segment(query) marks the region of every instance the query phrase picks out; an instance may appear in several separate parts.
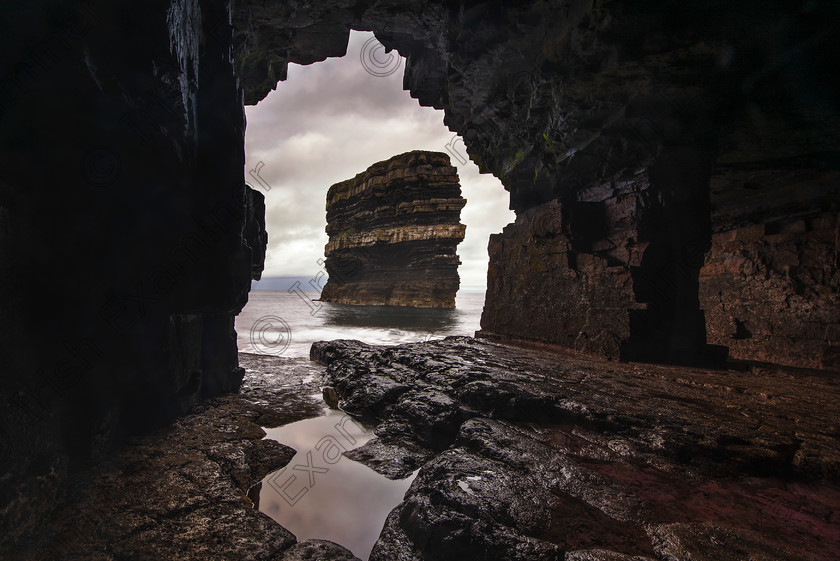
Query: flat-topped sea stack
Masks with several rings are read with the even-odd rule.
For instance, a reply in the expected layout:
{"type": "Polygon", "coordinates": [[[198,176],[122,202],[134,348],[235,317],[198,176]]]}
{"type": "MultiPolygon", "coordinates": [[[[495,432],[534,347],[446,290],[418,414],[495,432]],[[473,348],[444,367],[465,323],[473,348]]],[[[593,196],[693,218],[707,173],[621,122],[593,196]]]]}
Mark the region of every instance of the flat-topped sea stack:
{"type": "Polygon", "coordinates": [[[325,248],[325,266],[330,277],[321,294],[322,301],[359,305],[383,305],[428,308],[453,308],[459,284],[457,246],[464,238],[466,226],[460,223],[460,212],[467,201],[462,197],[456,168],[452,166],[448,155],[439,152],[411,151],[375,164],[353,178],[333,185],[328,191],[326,205],[328,242],[325,248]]]}

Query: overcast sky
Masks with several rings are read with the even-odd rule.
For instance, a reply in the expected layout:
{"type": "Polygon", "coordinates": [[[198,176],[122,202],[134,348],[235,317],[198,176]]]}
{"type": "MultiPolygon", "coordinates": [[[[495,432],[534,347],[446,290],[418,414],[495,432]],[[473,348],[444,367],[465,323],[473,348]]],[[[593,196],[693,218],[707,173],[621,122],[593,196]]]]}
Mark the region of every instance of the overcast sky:
{"type": "Polygon", "coordinates": [[[290,65],[287,80],[279,83],[276,90],[255,106],[247,107],[246,160],[246,181],[266,195],[266,214],[269,242],[265,276],[315,276],[322,267],[316,262],[321,258],[327,241],[325,203],[327,190],[334,183],[351,178],[374,163],[407,151],[419,149],[449,153],[452,164],[457,167],[463,194],[467,201],[460,220],[467,225],[466,238],[457,248],[462,264],[459,269],[462,289],[485,289],[486,283],[488,237],[514,220],[514,213],[508,210],[509,195],[491,174],[479,174],[476,165],[467,160],[462,142],[443,125],[443,112],[421,106],[401,87],[404,63],[395,53],[386,54],[376,42],[368,43],[373,33],[352,32],[346,56],[307,66],[290,65]],[[257,179],[251,172],[260,165],[257,179]]]}

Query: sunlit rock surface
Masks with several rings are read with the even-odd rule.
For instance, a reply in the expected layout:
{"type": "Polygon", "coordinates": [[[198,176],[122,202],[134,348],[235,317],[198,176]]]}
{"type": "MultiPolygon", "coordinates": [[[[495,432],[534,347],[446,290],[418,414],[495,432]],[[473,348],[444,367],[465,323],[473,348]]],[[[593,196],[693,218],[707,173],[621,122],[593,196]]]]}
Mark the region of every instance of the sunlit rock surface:
{"type": "Polygon", "coordinates": [[[448,154],[414,150],[377,163],[352,179],[333,185],[328,191],[326,204],[328,243],[325,248],[325,266],[330,277],[321,294],[320,300],[347,304],[404,306],[435,308],[455,308],[455,295],[459,286],[457,246],[464,238],[466,227],[460,223],[460,213],[467,200],[462,198],[456,168],[451,165],[448,154]]]}

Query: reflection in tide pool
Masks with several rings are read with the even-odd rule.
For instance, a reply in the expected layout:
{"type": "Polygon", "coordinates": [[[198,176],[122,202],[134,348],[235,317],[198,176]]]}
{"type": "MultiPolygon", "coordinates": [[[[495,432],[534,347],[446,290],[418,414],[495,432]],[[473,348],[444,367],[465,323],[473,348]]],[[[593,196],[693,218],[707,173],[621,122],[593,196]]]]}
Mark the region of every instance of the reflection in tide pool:
{"type": "Polygon", "coordinates": [[[381,530],[388,513],[401,502],[414,476],[402,480],[392,481],[361,464],[344,457],[343,452],[362,445],[373,438],[373,433],[341,411],[329,410],[326,415],[267,430],[267,437],[292,447],[298,452],[286,467],[269,475],[263,480],[259,498],[259,509],[296,535],[299,541],[311,538],[331,540],[351,550],[357,557],[366,560],[381,530]]]}

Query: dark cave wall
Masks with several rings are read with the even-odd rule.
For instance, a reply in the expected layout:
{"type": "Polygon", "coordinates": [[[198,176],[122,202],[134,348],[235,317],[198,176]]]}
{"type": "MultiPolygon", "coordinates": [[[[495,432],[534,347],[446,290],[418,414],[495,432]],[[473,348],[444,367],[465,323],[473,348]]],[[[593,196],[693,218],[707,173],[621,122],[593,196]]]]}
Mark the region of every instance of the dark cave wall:
{"type": "Polygon", "coordinates": [[[834,154],[814,153],[799,157],[786,157],[758,162],[721,162],[712,178],[713,220],[713,244],[700,275],[700,299],[707,316],[708,341],[728,346],[733,358],[811,368],[840,370],[840,223],[836,198],[840,190],[840,162],[834,154]]]}
{"type": "Polygon", "coordinates": [[[552,201],[525,211],[501,235],[491,236],[489,247],[488,295],[483,313],[481,336],[532,340],[614,359],[678,363],[710,363],[720,351],[705,345],[704,318],[697,299],[697,275],[709,244],[708,220],[693,209],[709,209],[708,197],[702,178],[708,177],[709,159],[691,150],[675,150],[629,180],[607,182],[579,192],[572,201],[552,201]],[[697,178],[693,185],[678,180],[686,172],[697,178]]]}
{"type": "MultiPolygon", "coordinates": [[[[699,18],[710,27],[674,20],[664,29],[653,24],[663,19],[640,8],[633,17],[607,25],[592,44],[605,48],[617,35],[621,42],[612,44],[618,64],[602,63],[592,72],[581,66],[573,77],[559,80],[558,106],[567,109],[561,124],[578,126],[570,138],[580,137],[582,149],[561,137],[569,128],[560,127],[559,151],[547,141],[557,138],[549,131],[530,153],[538,157],[538,165],[511,183],[512,204],[530,205],[548,196],[535,194],[543,170],[566,219],[548,236],[540,216],[557,212],[542,202],[521,226],[504,236],[505,249],[500,251],[492,240],[488,295],[481,328],[490,334],[538,340],[614,358],[663,362],[715,363],[732,340],[720,334],[720,307],[713,309],[707,298],[700,302],[698,273],[712,244],[711,234],[725,227],[706,213],[720,214],[723,202],[709,183],[733,165],[765,174],[761,182],[746,185],[766,205],[740,204],[731,196],[726,211],[747,223],[764,223],[792,215],[804,189],[819,190],[823,196],[810,198],[797,210],[812,215],[838,208],[838,184],[816,177],[776,189],[773,184],[786,181],[782,160],[799,157],[802,170],[819,170],[831,164],[806,161],[814,151],[837,155],[837,100],[824,89],[829,60],[837,60],[837,44],[831,44],[818,18],[823,4],[810,13],[803,9],[775,10],[740,4],[734,7],[714,6],[716,18],[699,18]],[[592,209],[596,225],[611,209],[633,204],[630,213],[608,218],[598,232],[591,213],[577,211],[583,203],[590,204],[592,190],[614,192],[592,209]],[[540,274],[529,274],[515,256],[523,252],[539,252],[540,274]],[[543,327],[529,335],[522,309],[541,320],[543,327]],[[518,194],[523,180],[533,177],[532,189],[518,194]],[[597,238],[587,246],[573,241],[593,236],[597,238]],[[637,35],[639,28],[657,32],[646,38],[637,35]],[[629,21],[650,23],[632,30],[629,21]],[[550,155],[551,150],[566,157],[566,163],[550,155]],[[604,295],[604,284],[616,287],[604,295]]],[[[781,328],[785,315],[766,315],[787,336],[765,338],[766,349],[780,342],[774,362],[796,341],[811,339],[817,347],[834,347],[837,335],[825,328],[819,336],[802,318],[781,328]]],[[[836,298],[837,289],[806,274],[799,277],[806,293],[821,292],[821,297],[805,297],[815,304],[836,298]]],[[[785,362],[803,366],[821,363],[800,360],[806,352],[791,353],[785,362]]],[[[741,288],[734,284],[717,288],[734,300],[741,288]]],[[[762,359],[744,348],[734,354],[739,358],[762,359]]],[[[751,303],[760,315],[766,306],[757,296],[751,303]]],[[[830,277],[833,264],[827,261],[821,274],[830,277]]],[[[540,85],[530,88],[532,100],[539,94],[540,85]]],[[[823,311],[822,327],[832,322],[823,311]]],[[[774,297],[785,297],[787,291],[778,289],[774,297]]]]}
{"type": "Polygon", "coordinates": [[[3,51],[0,90],[0,238],[2,311],[0,318],[0,351],[3,382],[0,388],[1,540],[15,540],[37,529],[38,520],[56,503],[67,473],[98,459],[128,434],[151,429],[187,411],[198,398],[236,389],[241,379],[232,319],[246,302],[251,279],[261,271],[264,247],[261,195],[246,192],[244,181],[244,119],[241,90],[234,75],[230,52],[229,8],[224,2],[186,1],[145,3],[141,8],[128,3],[44,1],[2,9],[0,40],[3,51]]]}
{"type": "Polygon", "coordinates": [[[722,232],[713,237],[713,246],[700,277],[701,301],[706,312],[709,340],[728,346],[733,358],[811,368],[840,370],[840,307],[837,241],[838,219],[834,212],[774,225],[759,224],[722,232]]]}

